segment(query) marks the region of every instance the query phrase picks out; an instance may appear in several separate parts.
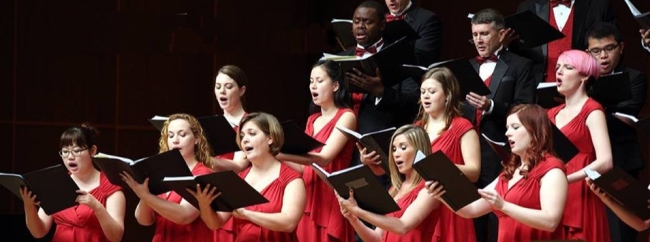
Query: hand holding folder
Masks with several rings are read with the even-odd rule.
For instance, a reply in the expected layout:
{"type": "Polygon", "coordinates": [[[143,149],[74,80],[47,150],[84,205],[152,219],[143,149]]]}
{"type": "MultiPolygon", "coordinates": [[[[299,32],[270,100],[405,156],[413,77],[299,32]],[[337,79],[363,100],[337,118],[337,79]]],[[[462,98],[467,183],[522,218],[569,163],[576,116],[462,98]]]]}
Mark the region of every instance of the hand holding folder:
{"type": "Polygon", "coordinates": [[[648,190],[647,186],[633,178],[619,167],[614,167],[614,168],[602,174],[585,167],[584,171],[590,180],[595,184],[611,198],[618,203],[628,209],[643,220],[650,219],[650,210],[647,202],[650,198],[650,190],[648,190]]]}
{"type": "Polygon", "coordinates": [[[36,195],[37,202],[40,202],[39,206],[43,209],[46,214],[50,215],[71,207],[77,205],[76,199],[79,194],[76,192],[79,188],[69,175],[65,166],[59,164],[39,170],[24,174],[24,175],[9,173],[0,173],[0,184],[6,188],[18,197],[22,199],[20,193],[20,189],[24,187],[36,195]]]}
{"type": "Polygon", "coordinates": [[[357,202],[358,206],[364,210],[383,215],[400,210],[399,206],[382,185],[369,167],[363,165],[359,165],[330,173],[325,170],[316,164],[312,163],[312,168],[316,173],[327,185],[338,193],[343,199],[349,199],[349,190],[354,190],[354,198],[357,202]]]}
{"type": "MultiPolygon", "coordinates": [[[[391,87],[401,82],[409,77],[401,68],[401,64],[414,62],[414,54],[413,46],[407,43],[406,36],[392,43],[386,44],[375,54],[363,57],[349,56],[342,56],[325,54],[323,59],[337,62],[341,67],[343,72],[357,74],[352,69],[356,69],[366,75],[375,77],[377,75],[376,70],[379,69],[381,76],[381,81],[384,87],[391,87]]],[[[367,93],[370,91],[355,85],[349,81],[350,85],[350,92],[360,92],[367,93]]]]}
{"type": "Polygon", "coordinates": [[[100,153],[93,157],[95,164],[101,169],[112,184],[120,186],[125,189],[129,189],[129,186],[122,180],[121,175],[124,172],[128,173],[136,182],[143,183],[146,178],[150,178],[148,187],[150,192],[155,195],[162,194],[171,190],[162,183],[163,177],[174,176],[191,176],[192,174],[187,165],[179,150],[172,150],[134,161],[130,159],[122,157],[100,153]]]}
{"type": "Polygon", "coordinates": [[[423,179],[427,181],[438,181],[443,186],[446,191],[441,197],[452,210],[456,211],[481,198],[477,190],[477,188],[462,172],[442,151],[438,151],[426,157],[421,151],[418,151],[413,164],[413,169],[420,174],[423,179]]]}
{"type": "Polygon", "coordinates": [[[216,199],[212,201],[211,206],[215,211],[231,212],[236,209],[269,202],[269,201],[243,179],[232,171],[227,171],[217,172],[199,176],[167,177],[163,178],[163,183],[178,194],[199,210],[199,205],[196,198],[188,189],[196,193],[198,184],[202,190],[207,188],[205,186],[216,187],[215,194],[221,193],[216,199]]]}
{"type": "Polygon", "coordinates": [[[385,172],[389,174],[388,155],[388,151],[390,147],[390,141],[394,132],[397,128],[393,127],[365,134],[361,134],[352,130],[348,129],[344,127],[337,126],[336,128],[344,134],[349,139],[361,144],[366,149],[367,153],[375,152],[376,154],[380,156],[381,161],[381,165],[385,172]]]}

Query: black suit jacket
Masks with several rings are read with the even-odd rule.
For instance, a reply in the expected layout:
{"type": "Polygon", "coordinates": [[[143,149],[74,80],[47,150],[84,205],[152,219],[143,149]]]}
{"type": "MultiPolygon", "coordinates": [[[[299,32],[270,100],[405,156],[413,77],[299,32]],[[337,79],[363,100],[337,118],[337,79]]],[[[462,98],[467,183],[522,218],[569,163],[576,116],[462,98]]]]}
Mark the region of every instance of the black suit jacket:
{"type": "Polygon", "coordinates": [[[415,41],[415,57],[418,64],[423,66],[427,66],[439,60],[442,46],[442,25],[438,15],[428,10],[418,7],[413,4],[405,13],[405,20],[415,31],[420,37],[420,38],[415,41]]]}
{"type": "MultiPolygon", "coordinates": [[[[586,50],[586,36],[589,29],[595,22],[607,22],[615,24],[615,16],[608,0],[575,0],[575,4],[572,8],[574,15],[572,41],[572,49],[586,50]]],[[[538,83],[545,80],[547,55],[548,48],[547,44],[537,47],[529,49],[523,49],[516,45],[511,46],[511,51],[534,61],[534,76],[538,83]]],[[[537,14],[541,18],[548,22],[549,20],[549,14],[552,10],[550,6],[549,0],[526,0],[518,5],[518,12],[530,11],[537,14]]]]}
{"type": "MultiPolygon", "coordinates": [[[[517,104],[534,103],[536,91],[536,84],[531,73],[533,62],[530,60],[506,51],[502,51],[500,55],[494,70],[489,88],[492,93],[487,97],[495,103],[491,114],[486,114],[482,117],[479,128],[481,133],[483,133],[491,139],[501,142],[506,142],[507,140],[505,136],[506,116],[510,109],[517,104]]],[[[481,157],[482,162],[481,181],[487,184],[496,178],[501,171],[500,159],[496,154],[481,137],[481,157]]],[[[462,108],[464,117],[475,123],[475,117],[476,109],[465,102],[462,108]]],[[[475,59],[470,59],[471,64],[478,73],[479,71],[479,65],[475,59]]]]}
{"type": "MultiPolygon", "coordinates": [[[[417,82],[410,78],[408,78],[391,87],[385,87],[383,95],[379,103],[375,106],[376,97],[371,94],[365,94],[361,104],[359,112],[357,116],[358,124],[358,131],[362,134],[380,130],[392,127],[398,128],[405,124],[413,123],[418,110],[419,90],[419,86],[417,82]]],[[[352,165],[359,164],[358,153],[356,150],[352,165]]],[[[350,49],[340,54],[343,55],[354,55],[354,49],[350,49]]]]}
{"type": "Polygon", "coordinates": [[[627,171],[631,171],[643,168],[644,164],[640,151],[637,133],[635,129],[617,119],[611,114],[615,112],[619,112],[634,116],[636,117],[644,105],[646,98],[646,91],[647,79],[643,73],[634,69],[628,68],[621,63],[615,68],[615,72],[628,72],[630,76],[630,82],[632,90],[632,99],[621,102],[614,105],[605,107],[606,111],[606,118],[608,126],[608,131],[612,148],[612,153],[614,165],[622,168],[627,171]]]}

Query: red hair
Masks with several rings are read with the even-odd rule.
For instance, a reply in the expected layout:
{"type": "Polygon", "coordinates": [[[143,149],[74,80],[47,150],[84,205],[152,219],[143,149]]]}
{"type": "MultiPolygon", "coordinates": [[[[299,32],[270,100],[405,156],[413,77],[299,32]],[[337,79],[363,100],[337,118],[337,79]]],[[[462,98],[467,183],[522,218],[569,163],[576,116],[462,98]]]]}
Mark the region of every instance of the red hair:
{"type": "MultiPolygon", "coordinates": [[[[521,170],[520,174],[527,177],[529,171],[531,171],[548,154],[554,155],[553,149],[552,128],[552,124],[549,119],[545,110],[541,107],[535,104],[521,104],[512,108],[508,114],[507,117],[511,115],[517,115],[522,125],[531,137],[531,142],[529,146],[525,151],[524,155],[527,159],[529,163],[528,167],[521,170]]],[[[507,179],[511,179],[515,171],[522,164],[521,157],[515,154],[512,154],[511,159],[503,163],[504,171],[504,177],[507,179]]]]}

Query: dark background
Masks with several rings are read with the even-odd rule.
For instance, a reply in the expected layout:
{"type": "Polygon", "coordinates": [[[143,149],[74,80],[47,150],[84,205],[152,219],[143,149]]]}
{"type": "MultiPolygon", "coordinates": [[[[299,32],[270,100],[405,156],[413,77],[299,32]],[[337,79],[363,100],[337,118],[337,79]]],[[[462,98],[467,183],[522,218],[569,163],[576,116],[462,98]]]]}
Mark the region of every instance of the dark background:
{"type": "MultiPolygon", "coordinates": [[[[91,1],[73,0],[60,1],[2,0],[0,7],[0,172],[24,173],[59,163],[61,158],[57,155],[59,135],[68,127],[87,122],[101,130],[98,144],[101,152],[134,158],[156,154],[159,134],[146,120],[153,116],[184,112],[199,116],[220,113],[213,91],[214,76],[219,68],[226,64],[234,64],[243,68],[250,82],[246,94],[248,111],[264,111],[275,115],[281,120],[292,119],[301,124],[305,123],[309,99],[308,80],[311,65],[325,52],[339,52],[328,22],[333,18],[350,18],[359,0],[286,0],[274,1],[190,0],[91,1]]],[[[488,0],[430,1],[419,0],[413,3],[439,14],[443,23],[443,45],[442,58],[469,57],[476,55],[475,49],[467,41],[470,37],[470,25],[466,15],[488,7],[496,8],[506,15],[513,14],[519,1],[488,0]]],[[[631,67],[642,70],[650,77],[650,57],[640,46],[639,25],[634,21],[623,0],[612,1],[620,29],[626,41],[624,62],[631,67]]],[[[23,241],[31,238],[25,228],[21,201],[4,189],[0,189],[0,238],[12,238],[23,241]]],[[[132,212],[138,200],[127,190],[126,228],[124,241],[149,241],[152,228],[137,225],[132,212]]],[[[650,11],[650,1],[631,0],[643,12],[650,11]]],[[[647,137],[641,137],[646,160],[650,153],[647,137]]],[[[647,104],[640,117],[650,116],[650,109],[647,104]]],[[[644,183],[648,182],[648,168],[642,174],[644,183]]]]}

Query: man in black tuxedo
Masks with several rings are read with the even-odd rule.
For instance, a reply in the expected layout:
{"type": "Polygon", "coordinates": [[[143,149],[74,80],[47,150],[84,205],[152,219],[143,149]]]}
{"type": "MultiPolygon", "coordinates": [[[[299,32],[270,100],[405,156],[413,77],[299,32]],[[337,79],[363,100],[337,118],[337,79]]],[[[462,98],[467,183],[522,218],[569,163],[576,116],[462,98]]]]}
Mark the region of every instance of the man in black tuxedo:
{"type": "MultiPolygon", "coordinates": [[[[526,0],[519,4],[517,12],[530,11],[534,13],[565,34],[566,38],[553,41],[553,42],[529,49],[524,49],[520,48],[516,45],[511,46],[510,50],[534,61],[534,67],[533,74],[537,82],[548,81],[555,81],[554,71],[557,58],[561,52],[571,49],[586,49],[585,40],[588,29],[596,22],[609,22],[613,24],[615,20],[614,14],[608,0],[526,0]]],[[[503,44],[507,45],[511,42],[511,37],[507,36],[503,44]]]]}
{"type": "MultiPolygon", "coordinates": [[[[509,52],[503,48],[501,41],[505,33],[505,25],[503,16],[497,11],[492,9],[485,9],[476,13],[471,19],[473,41],[478,53],[476,58],[470,59],[470,63],[479,74],[491,91],[488,96],[479,96],[471,91],[466,97],[467,105],[463,105],[463,115],[475,124],[477,131],[496,141],[507,142],[505,135],[506,129],[506,115],[514,105],[526,103],[534,103],[536,86],[535,82],[531,73],[532,61],[509,52]]],[[[481,168],[480,177],[477,186],[483,188],[493,181],[502,170],[501,160],[485,139],[480,138],[481,148],[481,168]]],[[[487,226],[487,216],[475,219],[475,225],[477,241],[488,241],[487,226]]],[[[496,241],[497,231],[496,217],[492,214],[490,221],[490,241],[496,241]]]]}
{"type": "MultiPolygon", "coordinates": [[[[630,85],[632,89],[632,98],[614,105],[605,106],[608,131],[612,148],[612,153],[614,165],[619,167],[638,179],[639,171],[643,168],[645,163],[642,159],[636,130],[630,125],[632,121],[625,118],[612,115],[613,113],[618,112],[636,117],[644,105],[646,98],[646,90],[647,80],[644,74],[637,70],[627,67],[620,61],[625,45],[618,30],[614,25],[602,22],[593,25],[587,34],[586,41],[587,46],[586,51],[594,56],[598,61],[600,67],[601,75],[611,74],[617,72],[628,72],[630,77],[630,85]]],[[[608,208],[608,217],[612,241],[636,241],[637,232],[633,229],[622,222],[608,208]]]]}
{"type": "MultiPolygon", "coordinates": [[[[374,76],[364,74],[358,71],[345,73],[349,82],[366,90],[369,93],[353,93],[353,107],[357,113],[358,125],[358,131],[363,134],[409,123],[413,122],[418,109],[417,102],[419,98],[419,85],[412,79],[406,79],[391,87],[384,87],[380,70],[378,68],[374,76]]],[[[374,54],[390,43],[384,43],[381,35],[385,24],[383,6],[373,1],[367,1],[360,4],[354,12],[352,32],[357,42],[357,48],[344,51],[341,55],[350,55],[365,56],[374,54]]],[[[353,161],[353,165],[359,164],[358,155],[353,161]]]]}
{"type": "Polygon", "coordinates": [[[385,17],[387,22],[402,20],[406,21],[413,29],[417,33],[419,37],[415,42],[415,57],[418,64],[423,66],[427,66],[439,60],[442,44],[442,25],[439,19],[438,15],[428,10],[415,6],[411,0],[384,0],[389,10],[385,17]]]}

